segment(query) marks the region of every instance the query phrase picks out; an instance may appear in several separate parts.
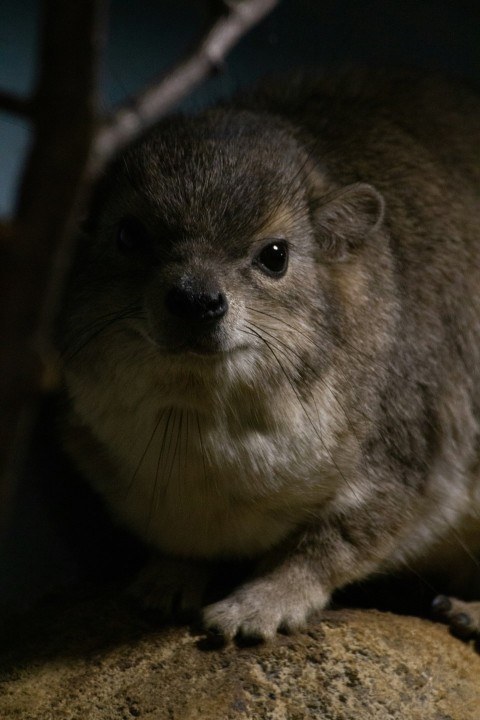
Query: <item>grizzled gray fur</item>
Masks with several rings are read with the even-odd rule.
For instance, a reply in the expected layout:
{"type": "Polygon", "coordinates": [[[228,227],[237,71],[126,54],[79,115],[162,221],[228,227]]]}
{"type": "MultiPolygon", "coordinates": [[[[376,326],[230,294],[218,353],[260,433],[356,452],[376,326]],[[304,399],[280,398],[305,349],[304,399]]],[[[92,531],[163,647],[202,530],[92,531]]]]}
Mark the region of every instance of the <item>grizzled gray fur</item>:
{"type": "Polygon", "coordinates": [[[201,610],[204,626],[230,639],[238,634],[263,638],[302,627],[312,612],[324,608],[334,590],[369,576],[408,567],[423,575],[442,576],[446,595],[436,603],[453,624],[460,613],[467,614],[472,634],[480,634],[480,604],[463,602],[480,597],[480,441],[480,103],[473,94],[435,78],[355,72],[273,84],[194,117],[177,116],[164,121],[112,165],[98,189],[65,305],[61,340],[69,408],[63,422],[65,444],[78,467],[104,498],[114,515],[156,550],[156,561],[140,575],[135,588],[146,604],[166,613],[201,610]],[[204,591],[218,561],[252,558],[255,570],[226,598],[203,608],[204,591]]]}

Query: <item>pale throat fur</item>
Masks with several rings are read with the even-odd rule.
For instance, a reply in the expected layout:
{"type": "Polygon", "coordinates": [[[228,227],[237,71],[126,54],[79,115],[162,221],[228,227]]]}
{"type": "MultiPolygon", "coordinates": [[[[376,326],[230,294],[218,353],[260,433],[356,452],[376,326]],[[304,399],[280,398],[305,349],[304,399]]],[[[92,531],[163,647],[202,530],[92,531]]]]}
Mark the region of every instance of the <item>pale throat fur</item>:
{"type": "Polygon", "coordinates": [[[301,522],[308,521],[330,498],[341,495],[342,473],[338,463],[348,466],[359,450],[349,445],[344,421],[327,394],[322,405],[305,399],[300,404],[298,394],[279,370],[274,377],[252,348],[241,349],[220,360],[196,358],[185,360],[158,358],[155,348],[146,346],[141,334],[133,332],[123,344],[120,333],[118,349],[111,345],[113,338],[105,337],[105,354],[115,358],[111,363],[103,361],[93,383],[69,373],[69,383],[79,421],[72,433],[72,441],[81,428],[95,427],[96,440],[87,437],[83,459],[96,485],[122,519],[161,551],[188,556],[239,556],[256,554],[271,547],[301,522]],[[97,474],[88,461],[90,443],[92,447],[92,465],[96,467],[98,454],[103,455],[107,468],[97,474]],[[143,358],[140,372],[137,357],[141,353],[143,358]]]}

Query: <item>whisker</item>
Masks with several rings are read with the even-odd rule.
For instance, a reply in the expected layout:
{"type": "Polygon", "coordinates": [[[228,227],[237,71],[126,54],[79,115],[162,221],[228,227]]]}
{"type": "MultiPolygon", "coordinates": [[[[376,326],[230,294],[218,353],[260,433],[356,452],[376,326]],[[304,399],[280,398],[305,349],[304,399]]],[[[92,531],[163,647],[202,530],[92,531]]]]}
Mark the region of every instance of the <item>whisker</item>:
{"type": "Polygon", "coordinates": [[[101,324],[105,321],[115,318],[119,315],[133,311],[141,310],[141,306],[135,305],[129,305],[122,308],[118,308],[111,312],[102,314],[97,316],[92,320],[75,329],[75,335],[79,334],[83,334],[99,324],[101,324]]]}
{"type": "Polygon", "coordinates": [[[172,443],[173,450],[170,463],[169,469],[165,476],[164,496],[165,496],[171,483],[177,453],[179,458],[181,456],[178,452],[180,446],[180,441],[182,433],[183,419],[183,408],[175,408],[175,420],[174,425],[172,428],[172,437],[175,433],[175,444],[172,443]]]}
{"type": "Polygon", "coordinates": [[[173,408],[169,408],[162,437],[160,444],[155,475],[155,479],[152,485],[152,490],[150,502],[150,509],[147,526],[147,532],[150,527],[154,511],[154,510],[158,508],[159,494],[157,491],[159,482],[160,467],[163,455],[165,450],[166,440],[170,432],[170,424],[173,412],[173,408]]]}
{"type": "Polygon", "coordinates": [[[468,557],[472,562],[479,571],[480,569],[480,560],[472,551],[468,546],[464,540],[453,526],[453,524],[450,525],[450,530],[454,538],[458,544],[465,552],[468,557]]]}
{"type": "MultiPolygon", "coordinates": [[[[68,343],[61,351],[61,356],[67,363],[79,354],[86,346],[107,329],[116,323],[128,319],[144,319],[144,315],[140,313],[141,308],[136,306],[120,312],[113,313],[109,316],[104,316],[105,319],[98,318],[80,331],[80,344],[69,352],[69,348],[72,343],[68,343]]],[[[72,340],[78,340],[78,332],[72,340]]]]}
{"type": "MultiPolygon", "coordinates": [[[[190,425],[190,411],[187,409],[185,412],[185,423],[184,446],[184,450],[183,454],[184,460],[184,478],[188,477],[189,456],[190,452],[190,439],[189,435],[190,431],[189,427],[190,425]]],[[[179,470],[180,473],[180,467],[179,470]]]]}
{"type": "Polygon", "coordinates": [[[279,366],[281,371],[291,388],[296,397],[299,404],[307,420],[329,457],[330,461],[337,471],[342,479],[355,495],[357,494],[355,489],[342,472],[332,453],[319,433],[309,414],[306,409],[301,397],[292,380],[289,376],[269,342],[258,332],[254,328],[247,326],[249,331],[250,331],[262,341],[264,342],[279,366]]]}
{"type": "MultiPolygon", "coordinates": [[[[284,325],[295,333],[307,339],[312,343],[312,338],[308,334],[281,318],[271,313],[251,307],[246,307],[253,313],[257,313],[284,325]]],[[[315,370],[310,364],[304,363],[306,368],[312,373],[321,381],[335,399],[339,407],[341,407],[341,402],[335,395],[324,379],[315,370]]],[[[387,366],[379,357],[374,359],[369,357],[369,363],[372,363],[390,372],[391,368],[398,376],[403,378],[403,374],[394,367],[387,366]]],[[[357,404],[353,409],[354,412],[369,422],[371,422],[375,419],[363,406],[362,408],[357,404]]],[[[386,442],[387,438],[382,428],[377,427],[376,430],[380,438],[386,442]]],[[[349,379],[338,364],[335,371],[342,376],[345,382],[349,379]]],[[[451,467],[462,473],[466,471],[459,465],[450,461],[451,467]]],[[[424,420],[429,423],[431,429],[436,430],[429,417],[424,420]]],[[[276,342],[283,342],[275,336],[276,342]]],[[[348,345],[356,350],[352,344],[346,343],[348,345]]],[[[345,416],[349,422],[349,419],[344,409],[345,416]]],[[[368,356],[360,351],[366,358],[368,356]]],[[[294,352],[290,347],[289,352],[294,352]]]]}
{"type": "Polygon", "coordinates": [[[170,483],[171,475],[174,459],[174,453],[171,459],[170,459],[172,451],[174,452],[174,445],[173,438],[177,424],[178,413],[181,412],[179,408],[175,407],[172,410],[172,422],[168,437],[168,447],[166,444],[164,465],[163,484],[163,490],[162,497],[165,498],[170,488],[170,483]],[[167,462],[170,466],[167,474],[167,462]]]}
{"type": "Polygon", "coordinates": [[[206,487],[207,483],[206,458],[203,440],[200,422],[198,410],[195,411],[196,422],[199,440],[201,452],[202,463],[203,469],[203,473],[204,487],[206,487]]]}
{"type": "MultiPolygon", "coordinates": [[[[332,389],[324,378],[294,349],[275,335],[271,333],[262,325],[261,327],[252,323],[254,327],[261,331],[275,341],[277,348],[280,351],[279,345],[301,361],[302,367],[307,369],[312,377],[322,384],[324,388],[328,391],[331,397],[344,416],[347,424],[357,442],[357,444],[362,456],[364,469],[368,472],[368,464],[365,454],[363,445],[360,441],[354,426],[346,409],[336,393],[332,389]]],[[[373,422],[373,417],[357,406],[352,409],[355,413],[369,422],[373,422]]],[[[310,396],[314,404],[317,415],[319,416],[318,408],[315,396],[311,391],[310,396]]],[[[337,372],[341,371],[337,366],[337,372]]],[[[384,438],[383,433],[379,435],[384,438]]]]}
{"type": "MultiPolygon", "coordinates": [[[[292,330],[296,333],[312,342],[312,337],[297,327],[289,323],[285,320],[263,310],[259,310],[258,308],[247,306],[247,310],[263,315],[278,322],[292,330]]],[[[358,360],[359,356],[363,356],[369,363],[372,363],[372,358],[369,354],[364,352],[347,340],[341,335],[341,342],[354,351],[353,357],[358,360]]],[[[393,366],[391,367],[382,361],[381,358],[375,358],[375,363],[387,371],[396,373],[399,377],[403,377],[403,373],[401,373],[393,366]]],[[[330,327],[329,328],[329,333],[333,335],[337,340],[339,336],[335,336],[335,329],[330,327]]],[[[318,329],[321,329],[319,325],[318,329]]]]}
{"type": "MultiPolygon", "coordinates": [[[[343,404],[324,378],[308,363],[304,361],[301,355],[287,344],[261,327],[255,326],[274,341],[279,352],[283,352],[279,346],[280,345],[286,350],[282,353],[288,360],[287,351],[302,362],[302,367],[306,367],[309,371],[312,377],[322,384],[325,389],[329,392],[330,396],[342,413],[360,452],[362,459],[362,465],[367,475],[370,471],[369,466],[366,458],[363,445],[358,436],[352,421],[343,404]]],[[[314,405],[317,416],[320,420],[320,415],[316,399],[314,393],[310,391],[310,396],[314,405]]],[[[371,421],[373,419],[355,407],[355,412],[367,419],[371,421]]]]}
{"type": "Polygon", "coordinates": [[[165,414],[166,410],[165,408],[160,414],[145,448],[139,461],[132,476],[131,480],[127,488],[127,497],[130,492],[133,486],[136,477],[152,443],[155,435],[165,414]]]}

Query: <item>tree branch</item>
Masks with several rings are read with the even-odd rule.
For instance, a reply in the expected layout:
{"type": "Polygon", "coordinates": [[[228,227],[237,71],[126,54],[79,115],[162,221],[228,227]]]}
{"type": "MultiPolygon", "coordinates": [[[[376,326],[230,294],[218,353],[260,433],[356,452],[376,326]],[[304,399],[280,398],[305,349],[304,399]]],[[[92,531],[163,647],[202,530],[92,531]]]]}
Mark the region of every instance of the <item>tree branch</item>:
{"type": "Polygon", "coordinates": [[[68,265],[67,257],[72,244],[74,211],[79,201],[96,122],[96,77],[98,66],[98,39],[103,18],[103,0],[46,0],[43,21],[40,74],[34,99],[34,134],[33,143],[21,184],[16,215],[9,234],[0,239],[0,335],[3,347],[0,356],[0,507],[4,509],[12,488],[14,478],[25,452],[35,404],[42,390],[42,360],[51,332],[52,310],[68,265]]]}
{"type": "Polygon", "coordinates": [[[117,109],[101,128],[96,138],[91,169],[93,174],[97,174],[113,154],[146,131],[185,97],[202,81],[206,79],[221,66],[227,54],[243,35],[274,9],[280,0],[222,0],[211,27],[200,41],[187,56],[165,74],[117,109]]]}

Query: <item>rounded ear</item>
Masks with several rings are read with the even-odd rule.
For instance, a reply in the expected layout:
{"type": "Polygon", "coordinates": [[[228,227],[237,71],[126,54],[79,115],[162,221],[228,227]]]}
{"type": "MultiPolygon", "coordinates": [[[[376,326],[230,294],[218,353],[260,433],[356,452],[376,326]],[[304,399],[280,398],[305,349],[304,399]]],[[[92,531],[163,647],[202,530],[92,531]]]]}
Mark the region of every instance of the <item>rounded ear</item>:
{"type": "Polygon", "coordinates": [[[384,213],[385,203],[381,194],[372,186],[366,183],[355,183],[317,199],[313,204],[311,211],[312,224],[323,260],[336,262],[346,259],[351,252],[361,246],[366,238],[382,224],[384,213]]]}

